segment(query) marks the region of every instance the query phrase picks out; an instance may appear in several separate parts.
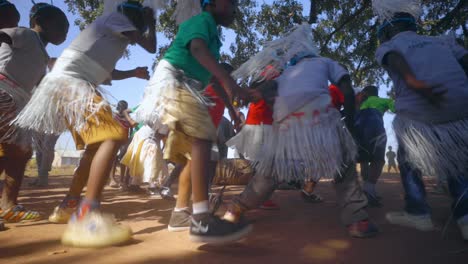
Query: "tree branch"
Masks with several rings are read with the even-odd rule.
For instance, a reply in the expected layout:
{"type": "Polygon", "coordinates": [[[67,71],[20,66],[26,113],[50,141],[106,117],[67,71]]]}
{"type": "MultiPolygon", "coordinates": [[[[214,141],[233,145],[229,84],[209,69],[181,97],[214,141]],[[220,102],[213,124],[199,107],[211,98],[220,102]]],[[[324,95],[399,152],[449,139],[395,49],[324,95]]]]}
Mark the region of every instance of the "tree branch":
{"type": "Polygon", "coordinates": [[[441,19],[436,23],[434,27],[431,28],[431,34],[434,34],[441,31],[442,30],[448,25],[459,15],[460,15],[460,11],[466,6],[468,6],[468,1],[464,0],[460,0],[456,6],[448,13],[441,19]]]}
{"type": "Polygon", "coordinates": [[[324,47],[328,46],[329,42],[330,42],[334,34],[335,34],[343,29],[346,25],[352,21],[357,17],[363,13],[367,8],[371,6],[371,1],[369,0],[364,0],[362,6],[353,14],[352,14],[349,16],[338,26],[331,32],[322,46],[321,49],[324,47]]]}

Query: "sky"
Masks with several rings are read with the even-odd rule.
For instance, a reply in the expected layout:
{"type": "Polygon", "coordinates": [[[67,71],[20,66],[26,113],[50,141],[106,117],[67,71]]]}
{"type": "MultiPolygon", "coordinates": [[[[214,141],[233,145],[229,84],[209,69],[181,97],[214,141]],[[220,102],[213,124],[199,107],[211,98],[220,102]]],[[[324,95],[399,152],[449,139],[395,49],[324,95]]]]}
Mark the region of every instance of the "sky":
{"type": "MultiPolygon", "coordinates": [[[[135,106],[139,103],[142,98],[145,86],[147,81],[133,78],[125,80],[114,81],[111,86],[104,86],[110,96],[109,100],[111,104],[116,104],[118,100],[126,100],[130,107],[135,106]]],[[[152,67],[155,56],[147,52],[142,48],[138,46],[130,46],[129,49],[131,56],[128,58],[123,58],[118,61],[116,69],[123,70],[130,70],[139,67],[147,66],[152,74],[151,65],[152,67]]],[[[56,0],[52,3],[62,9],[66,14],[70,23],[70,28],[68,34],[67,39],[63,44],[56,46],[49,44],[47,48],[50,57],[58,57],[65,48],[70,45],[71,41],[77,37],[80,32],[79,28],[73,24],[78,17],[69,12],[67,7],[63,1],[56,0]]],[[[29,26],[29,11],[32,6],[31,0],[9,0],[15,4],[21,15],[20,26],[29,26]]],[[[74,150],[74,143],[68,131],[60,137],[57,143],[56,148],[59,152],[66,149],[70,150],[74,150]]],[[[394,115],[392,114],[385,114],[384,118],[388,139],[388,145],[392,145],[396,149],[397,145],[391,125],[394,115]]],[[[228,30],[225,33],[225,39],[222,50],[227,53],[229,52],[228,48],[235,38],[235,32],[228,30]]],[[[170,41],[161,34],[157,34],[158,45],[165,45],[170,41]]],[[[304,7],[304,15],[308,15],[308,11],[310,7],[310,0],[301,0],[304,7]]],[[[381,86],[379,92],[381,97],[385,97],[389,87],[381,86]]],[[[271,0],[258,1],[260,5],[262,2],[269,3],[274,2],[271,0]]],[[[230,156],[233,154],[230,151],[230,156]]],[[[48,0],[41,0],[45,2],[48,0]]],[[[40,2],[40,0],[35,1],[40,2]]]]}

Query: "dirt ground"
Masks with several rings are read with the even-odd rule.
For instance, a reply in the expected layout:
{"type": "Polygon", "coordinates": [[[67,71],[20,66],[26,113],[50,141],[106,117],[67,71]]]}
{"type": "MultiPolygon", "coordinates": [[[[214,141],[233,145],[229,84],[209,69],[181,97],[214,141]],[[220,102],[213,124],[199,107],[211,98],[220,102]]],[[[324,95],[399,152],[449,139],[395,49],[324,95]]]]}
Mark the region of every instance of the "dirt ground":
{"type": "MultiPolygon", "coordinates": [[[[381,234],[372,239],[350,239],[339,223],[335,196],[332,184],[326,181],[321,182],[317,190],[324,198],[325,202],[321,204],[304,204],[297,191],[277,191],[273,199],[281,206],[281,210],[273,211],[254,210],[247,215],[254,224],[254,230],[247,239],[231,245],[219,246],[200,245],[189,242],[187,233],[170,233],[166,230],[173,202],[143,195],[131,195],[115,189],[106,189],[105,195],[104,210],[113,213],[119,221],[129,224],[134,232],[134,240],[126,245],[101,249],[84,249],[65,247],[60,244],[60,235],[66,226],[50,224],[46,221],[21,224],[9,224],[6,232],[0,232],[0,263],[129,263],[381,263],[468,263],[468,243],[462,241],[459,231],[452,220],[443,236],[442,230],[450,214],[450,199],[442,195],[429,194],[429,201],[433,208],[433,217],[438,229],[433,232],[422,232],[391,225],[383,218],[386,211],[400,209],[403,203],[402,188],[397,175],[384,174],[378,188],[384,199],[385,207],[378,209],[369,209],[370,214],[381,230],[381,234]]],[[[70,176],[59,176],[50,178],[50,188],[42,189],[26,187],[32,179],[26,179],[21,194],[21,203],[30,208],[43,212],[46,217],[62,199],[71,180],[70,176]]],[[[231,186],[229,196],[239,191],[244,187],[231,186]]]]}

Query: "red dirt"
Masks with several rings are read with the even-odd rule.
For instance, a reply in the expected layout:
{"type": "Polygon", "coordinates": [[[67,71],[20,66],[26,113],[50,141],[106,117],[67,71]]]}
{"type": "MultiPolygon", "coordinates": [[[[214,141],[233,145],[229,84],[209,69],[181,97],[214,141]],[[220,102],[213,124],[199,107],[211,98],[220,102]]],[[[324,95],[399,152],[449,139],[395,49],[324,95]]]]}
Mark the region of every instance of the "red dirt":
{"type": "MultiPolygon", "coordinates": [[[[99,249],[81,249],[62,246],[59,241],[60,235],[65,226],[50,224],[46,221],[21,224],[8,224],[9,230],[0,233],[0,263],[130,263],[337,263],[468,263],[468,243],[462,241],[458,228],[452,221],[443,238],[441,230],[446,222],[450,213],[450,199],[445,196],[429,194],[429,201],[433,208],[433,218],[438,227],[436,232],[421,232],[388,224],[384,217],[386,211],[400,209],[403,204],[401,185],[397,175],[383,175],[378,188],[384,199],[385,206],[380,209],[369,209],[370,214],[381,230],[381,234],[372,239],[354,239],[347,236],[345,229],[340,226],[334,192],[330,182],[320,182],[317,191],[324,197],[325,202],[321,204],[304,204],[297,191],[276,191],[274,199],[282,208],[277,211],[268,211],[256,210],[248,214],[248,219],[254,221],[254,230],[248,238],[238,243],[219,247],[190,243],[187,233],[169,233],[166,229],[173,203],[143,195],[131,195],[115,190],[107,189],[105,195],[104,210],[115,214],[117,219],[131,225],[134,232],[134,240],[129,245],[99,249]]],[[[28,207],[49,214],[61,200],[71,179],[70,177],[52,177],[50,189],[34,189],[25,187],[21,194],[21,203],[28,207]]],[[[234,186],[229,188],[233,193],[243,188],[234,186]]],[[[26,187],[29,180],[25,180],[26,187]]]]}

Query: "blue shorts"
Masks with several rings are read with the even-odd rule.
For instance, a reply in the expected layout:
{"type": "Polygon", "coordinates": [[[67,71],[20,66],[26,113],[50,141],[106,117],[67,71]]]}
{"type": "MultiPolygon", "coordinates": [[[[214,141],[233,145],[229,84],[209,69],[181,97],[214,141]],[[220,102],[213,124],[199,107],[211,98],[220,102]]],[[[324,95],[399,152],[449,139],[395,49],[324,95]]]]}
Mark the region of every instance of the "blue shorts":
{"type": "Polygon", "coordinates": [[[376,109],[365,109],[358,112],[356,116],[355,126],[356,132],[356,138],[359,149],[359,153],[358,162],[364,162],[385,161],[385,155],[387,139],[386,132],[384,127],[383,116],[381,112],[376,109]]]}

